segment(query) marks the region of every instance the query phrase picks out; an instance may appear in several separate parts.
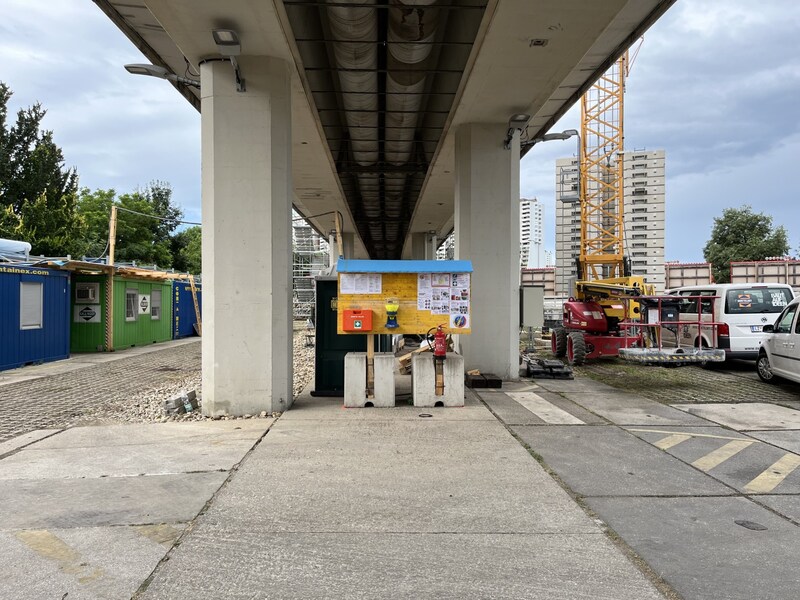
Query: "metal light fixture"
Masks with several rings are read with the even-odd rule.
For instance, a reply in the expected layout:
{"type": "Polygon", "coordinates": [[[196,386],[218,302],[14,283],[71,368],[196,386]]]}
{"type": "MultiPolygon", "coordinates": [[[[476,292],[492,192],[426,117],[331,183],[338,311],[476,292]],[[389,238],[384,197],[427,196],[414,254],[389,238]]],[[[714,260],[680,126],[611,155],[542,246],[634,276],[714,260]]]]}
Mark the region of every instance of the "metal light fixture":
{"type": "Polygon", "coordinates": [[[123,66],[130,74],[143,75],[165,79],[174,83],[178,83],[193,87],[200,88],[200,82],[195,80],[179,76],[163,67],[150,64],[127,64],[123,66]]]}
{"type": "Polygon", "coordinates": [[[241,54],[241,44],[237,32],[231,29],[216,29],[211,32],[219,53],[223,56],[229,59],[234,69],[237,92],[246,92],[245,82],[241,75],[239,66],[236,57],[241,54]]]}
{"type": "Polygon", "coordinates": [[[522,131],[526,128],[531,117],[530,115],[522,113],[518,113],[513,115],[509,118],[507,134],[504,143],[504,148],[509,150],[513,136],[516,131],[522,131]]]}
{"type": "Polygon", "coordinates": [[[226,29],[216,29],[212,31],[213,39],[220,53],[224,56],[238,56],[241,52],[241,47],[238,35],[234,30],[226,29]]]}
{"type": "MultiPolygon", "coordinates": [[[[549,133],[533,139],[522,144],[522,148],[529,148],[541,142],[556,140],[566,140],[572,137],[577,137],[577,155],[579,163],[581,159],[581,141],[580,132],[575,129],[569,129],[561,132],[549,133]]],[[[576,203],[580,201],[581,187],[581,181],[579,175],[577,190],[577,195],[573,198],[562,197],[561,201],[565,203],[576,203]]],[[[579,172],[580,174],[580,165],[579,172]]]]}

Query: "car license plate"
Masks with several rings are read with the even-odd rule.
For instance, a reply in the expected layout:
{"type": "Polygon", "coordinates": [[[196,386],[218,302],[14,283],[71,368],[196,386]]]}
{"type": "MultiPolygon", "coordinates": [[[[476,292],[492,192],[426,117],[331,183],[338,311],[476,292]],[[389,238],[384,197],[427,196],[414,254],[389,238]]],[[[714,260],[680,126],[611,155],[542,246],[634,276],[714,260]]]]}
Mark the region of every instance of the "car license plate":
{"type": "Polygon", "coordinates": [[[751,325],[751,332],[762,332],[762,327],[764,326],[756,325],[751,325]]]}

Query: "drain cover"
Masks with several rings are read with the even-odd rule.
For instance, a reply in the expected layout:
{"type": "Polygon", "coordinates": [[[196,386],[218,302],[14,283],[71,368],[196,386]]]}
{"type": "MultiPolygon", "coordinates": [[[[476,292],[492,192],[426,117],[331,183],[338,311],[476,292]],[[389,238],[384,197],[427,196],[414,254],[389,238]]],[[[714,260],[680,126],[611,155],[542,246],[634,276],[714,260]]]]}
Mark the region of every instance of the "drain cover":
{"type": "Polygon", "coordinates": [[[760,531],[764,531],[768,528],[756,522],[745,520],[735,520],[734,522],[738,525],[746,528],[751,530],[760,531]]]}

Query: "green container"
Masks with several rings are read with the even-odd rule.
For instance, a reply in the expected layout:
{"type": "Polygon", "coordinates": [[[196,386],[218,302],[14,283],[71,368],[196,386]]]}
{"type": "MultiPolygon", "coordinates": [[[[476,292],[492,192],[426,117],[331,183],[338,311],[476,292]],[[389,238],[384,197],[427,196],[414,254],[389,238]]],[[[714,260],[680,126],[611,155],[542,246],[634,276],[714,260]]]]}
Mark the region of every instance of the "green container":
{"type": "MultiPolygon", "coordinates": [[[[115,350],[170,340],[172,327],[172,285],[170,281],[152,281],[114,277],[113,345],[115,350]]],[[[106,296],[107,278],[103,276],[75,275],[73,282],[71,337],[71,352],[92,352],[105,350],[106,306],[106,296]]]]}

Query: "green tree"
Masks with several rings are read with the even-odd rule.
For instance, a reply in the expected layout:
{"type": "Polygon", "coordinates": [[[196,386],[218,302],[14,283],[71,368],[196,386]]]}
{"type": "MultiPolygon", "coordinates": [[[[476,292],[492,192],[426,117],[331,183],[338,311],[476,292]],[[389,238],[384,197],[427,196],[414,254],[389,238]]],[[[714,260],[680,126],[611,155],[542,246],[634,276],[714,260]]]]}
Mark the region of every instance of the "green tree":
{"type": "Polygon", "coordinates": [[[704,248],[704,256],[706,261],[711,263],[715,280],[719,283],[726,283],[730,281],[730,261],[763,260],[771,256],[784,256],[789,252],[788,234],[783,226],[773,228],[771,216],[760,213],[753,213],[750,206],[746,205],[740,208],[729,208],[724,210],[721,217],[715,218],[711,236],[704,248]]]}
{"type": "Polygon", "coordinates": [[[182,210],[172,205],[172,191],[168,184],[161,182],[154,182],[144,189],[116,197],[115,190],[82,190],[79,203],[79,211],[88,226],[87,244],[93,256],[101,256],[108,245],[108,229],[111,206],[116,203],[118,209],[115,252],[115,261],[122,262],[135,261],[140,264],[155,264],[164,269],[173,266],[172,241],[171,236],[182,216],[182,210]]]}
{"type": "Polygon", "coordinates": [[[193,226],[175,234],[172,238],[173,267],[177,270],[191,273],[196,275],[200,274],[202,269],[201,252],[201,228],[198,226],[193,226]]]}
{"type": "Polygon", "coordinates": [[[65,169],[62,150],[54,143],[52,131],[42,130],[40,125],[46,113],[39,103],[18,112],[15,125],[8,127],[8,103],[13,93],[6,84],[0,82],[0,213],[0,228],[3,234],[28,241],[32,244],[34,254],[57,256],[81,254],[84,250],[85,224],[77,213],[77,174],[75,169],[65,169]]]}
{"type": "Polygon", "coordinates": [[[106,254],[108,246],[108,238],[109,220],[112,206],[115,201],[116,194],[113,189],[104,190],[98,189],[93,192],[86,188],[81,188],[78,203],[78,211],[86,225],[86,254],[91,257],[100,257],[106,254]]]}

